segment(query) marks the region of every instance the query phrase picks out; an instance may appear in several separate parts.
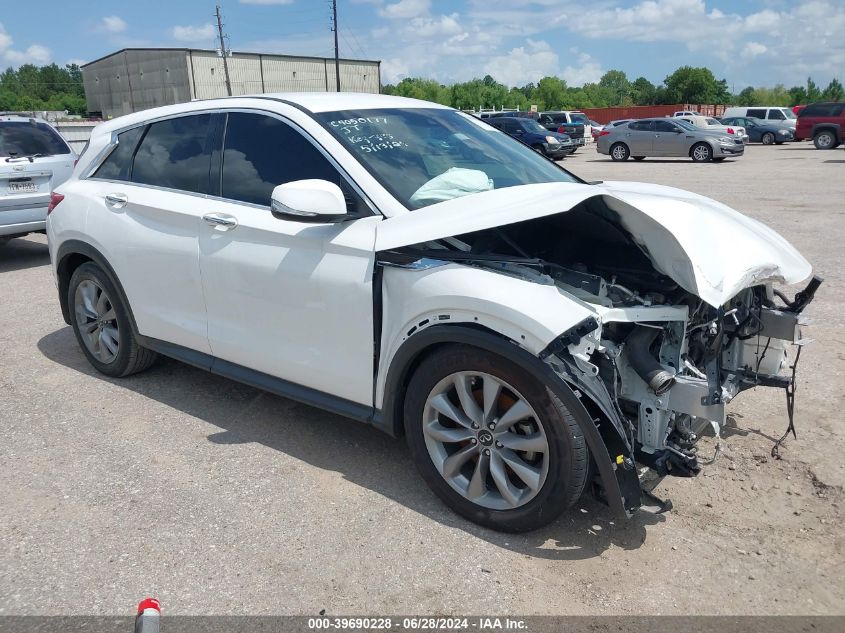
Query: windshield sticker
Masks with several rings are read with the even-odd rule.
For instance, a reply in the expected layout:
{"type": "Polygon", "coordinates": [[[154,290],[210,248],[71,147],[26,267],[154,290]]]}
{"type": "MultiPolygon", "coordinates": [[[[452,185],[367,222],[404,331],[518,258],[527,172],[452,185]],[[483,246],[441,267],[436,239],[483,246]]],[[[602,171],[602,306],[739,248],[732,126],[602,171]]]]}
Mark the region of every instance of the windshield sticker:
{"type": "Polygon", "coordinates": [[[382,126],[388,123],[388,117],[361,117],[349,119],[330,120],[329,125],[345,136],[350,143],[365,153],[371,153],[410,147],[407,143],[395,138],[393,134],[382,132],[370,133],[374,126],[382,126]]]}

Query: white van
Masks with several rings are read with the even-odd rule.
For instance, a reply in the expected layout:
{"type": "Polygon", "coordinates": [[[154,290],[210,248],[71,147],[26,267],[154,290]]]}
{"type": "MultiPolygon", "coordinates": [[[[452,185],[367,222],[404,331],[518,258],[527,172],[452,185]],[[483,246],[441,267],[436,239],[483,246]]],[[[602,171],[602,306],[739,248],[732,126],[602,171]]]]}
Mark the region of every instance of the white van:
{"type": "Polygon", "coordinates": [[[731,107],[727,108],[721,118],[745,117],[754,118],[775,122],[779,122],[787,124],[791,127],[795,127],[797,118],[789,107],[771,106],[759,106],[747,107],[744,106],[740,107],[731,107]]]}

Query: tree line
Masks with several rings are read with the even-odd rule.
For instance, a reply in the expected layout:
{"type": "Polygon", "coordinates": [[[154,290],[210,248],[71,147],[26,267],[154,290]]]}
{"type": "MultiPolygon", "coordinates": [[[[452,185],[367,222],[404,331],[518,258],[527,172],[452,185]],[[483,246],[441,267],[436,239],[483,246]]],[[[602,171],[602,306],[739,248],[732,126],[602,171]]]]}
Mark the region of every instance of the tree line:
{"type": "Polygon", "coordinates": [[[53,64],[39,67],[31,64],[25,64],[16,69],[9,68],[0,74],[0,111],[66,111],[70,114],[86,114],[86,103],[81,70],[77,64],[70,64],[63,67],[53,64]]]}
{"type": "Polygon", "coordinates": [[[541,110],[568,109],[636,105],[679,104],[710,104],[790,106],[810,103],[822,100],[836,101],[845,99],[845,91],[838,79],[834,78],[825,89],[820,89],[810,77],[805,85],[788,88],[780,84],[770,88],[747,87],[735,95],[731,92],[725,79],[717,79],[708,68],[684,66],[669,74],[659,86],[641,76],[631,82],[622,70],[608,70],[597,83],[587,83],[579,87],[567,85],[566,81],[558,77],[548,76],[520,87],[508,87],[489,76],[447,86],[434,80],[422,78],[405,78],[398,83],[383,86],[382,93],[426,100],[461,109],[496,108],[516,108],[526,111],[533,104],[541,110]]]}

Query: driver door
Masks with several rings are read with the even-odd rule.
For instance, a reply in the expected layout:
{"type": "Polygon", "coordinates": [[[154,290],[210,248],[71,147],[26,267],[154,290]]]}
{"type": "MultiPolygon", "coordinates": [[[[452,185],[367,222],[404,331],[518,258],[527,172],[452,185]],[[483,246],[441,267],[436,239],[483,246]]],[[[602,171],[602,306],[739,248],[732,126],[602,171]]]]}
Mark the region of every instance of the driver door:
{"type": "Polygon", "coordinates": [[[373,310],[373,277],[375,228],[380,220],[355,193],[339,171],[303,132],[278,116],[260,113],[229,112],[221,159],[221,198],[208,199],[200,233],[200,264],[208,317],[208,337],[213,357],[359,404],[372,406],[374,343],[373,310]],[[342,222],[319,224],[275,218],[270,211],[271,192],[277,184],[311,178],[333,181],[345,191],[349,210],[362,217],[342,222]]]}

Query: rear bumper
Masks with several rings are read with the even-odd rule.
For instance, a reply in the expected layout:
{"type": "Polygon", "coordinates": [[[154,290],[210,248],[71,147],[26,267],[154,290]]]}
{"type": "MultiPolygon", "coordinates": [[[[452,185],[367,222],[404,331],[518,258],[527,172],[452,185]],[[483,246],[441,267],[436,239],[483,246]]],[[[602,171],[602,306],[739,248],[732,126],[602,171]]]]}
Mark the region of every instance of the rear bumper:
{"type": "Polygon", "coordinates": [[[46,230],[46,220],[32,222],[4,225],[0,225],[0,237],[26,234],[36,232],[42,232],[46,230]]]}
{"type": "Polygon", "coordinates": [[[7,209],[0,207],[0,236],[23,234],[36,231],[44,231],[46,227],[47,205],[43,203],[38,203],[7,209]]]}

